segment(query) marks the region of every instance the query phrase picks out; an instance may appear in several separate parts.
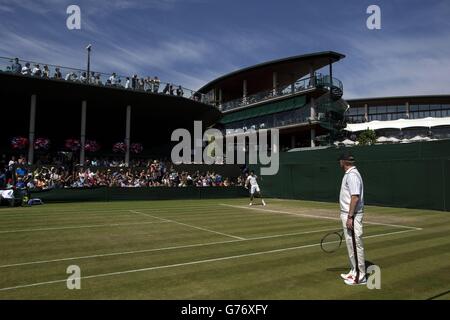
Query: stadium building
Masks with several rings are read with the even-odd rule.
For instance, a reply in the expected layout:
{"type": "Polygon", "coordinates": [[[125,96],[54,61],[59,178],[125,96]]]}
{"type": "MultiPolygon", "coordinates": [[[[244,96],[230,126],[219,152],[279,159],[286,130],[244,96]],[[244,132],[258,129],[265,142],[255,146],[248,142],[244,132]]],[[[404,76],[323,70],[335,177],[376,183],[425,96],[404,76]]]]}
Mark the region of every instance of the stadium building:
{"type": "Polygon", "coordinates": [[[450,95],[428,95],[426,96],[410,96],[388,97],[371,98],[347,100],[351,107],[346,114],[346,118],[347,126],[345,130],[349,133],[348,136],[353,138],[363,130],[370,129],[376,132],[380,142],[391,142],[426,141],[438,139],[446,139],[450,138],[450,95]]]}
{"type": "Polygon", "coordinates": [[[344,55],[336,52],[328,51],[291,57],[267,62],[241,69],[215,79],[198,90],[224,114],[217,126],[224,130],[226,134],[232,134],[239,129],[244,131],[277,128],[280,133],[280,150],[285,150],[297,147],[313,147],[321,142],[331,140],[338,135],[344,124],[344,113],[349,105],[341,98],[344,92],[342,82],[333,76],[333,64],[343,59],[344,55]]]}
{"type": "MultiPolygon", "coordinates": [[[[130,146],[136,141],[144,145],[144,155],[169,156],[172,145],[171,134],[176,128],[186,128],[191,131],[195,120],[201,120],[204,128],[215,126],[229,136],[237,132],[277,128],[280,133],[280,151],[306,147],[328,146],[344,139],[350,144],[354,143],[358,134],[368,128],[376,131],[380,143],[420,141],[450,138],[450,95],[387,97],[343,100],[344,87],[341,81],[333,76],[333,64],[345,58],[343,54],[330,51],[295,56],[266,62],[238,70],[213,80],[196,91],[171,84],[142,79],[148,86],[135,87],[128,84],[130,78],[107,74],[60,67],[48,64],[49,76],[33,76],[31,67],[39,64],[31,61],[29,75],[12,71],[14,58],[1,58],[0,89],[3,97],[2,112],[3,121],[0,130],[0,150],[2,154],[11,154],[11,138],[25,136],[28,140],[27,150],[19,151],[25,153],[30,164],[40,157],[66,151],[65,141],[71,138],[79,140],[80,149],[71,155],[82,165],[87,157],[92,156],[85,148],[87,141],[96,140],[101,146],[102,154],[112,155],[112,145],[121,141],[125,146],[125,164],[130,163],[130,146]],[[44,154],[34,147],[36,139],[47,137],[52,144],[44,154]],[[63,76],[71,75],[70,81],[53,76],[59,70],[63,76]]],[[[23,67],[28,61],[19,61],[23,67]]]]}
{"type": "MultiPolygon", "coordinates": [[[[94,77],[86,78],[86,71],[49,65],[50,72],[48,77],[22,73],[13,72],[11,66],[15,60],[10,58],[1,58],[0,91],[2,98],[0,137],[0,152],[4,154],[19,153],[26,155],[31,165],[41,158],[67,151],[83,165],[87,157],[96,156],[85,149],[87,141],[96,141],[102,154],[113,155],[112,146],[117,143],[123,143],[126,147],[124,152],[125,162],[129,164],[131,144],[136,143],[143,145],[143,155],[160,156],[170,155],[172,131],[178,128],[192,129],[195,120],[201,120],[206,127],[217,122],[221,115],[220,111],[206,102],[202,95],[189,89],[162,82],[146,81],[147,87],[130,86],[126,89],[126,77],[115,76],[95,72],[96,83],[94,77]],[[11,140],[15,137],[22,137],[28,140],[26,148],[11,149],[11,140]],[[40,138],[48,139],[50,146],[44,150],[36,150],[35,141],[40,138]],[[80,145],[75,153],[65,144],[67,140],[77,140],[80,145]],[[54,76],[59,71],[62,75],[54,76]]],[[[45,64],[32,62],[29,66],[38,65],[42,68],[45,64]]],[[[23,67],[30,61],[18,61],[23,67]]]]}

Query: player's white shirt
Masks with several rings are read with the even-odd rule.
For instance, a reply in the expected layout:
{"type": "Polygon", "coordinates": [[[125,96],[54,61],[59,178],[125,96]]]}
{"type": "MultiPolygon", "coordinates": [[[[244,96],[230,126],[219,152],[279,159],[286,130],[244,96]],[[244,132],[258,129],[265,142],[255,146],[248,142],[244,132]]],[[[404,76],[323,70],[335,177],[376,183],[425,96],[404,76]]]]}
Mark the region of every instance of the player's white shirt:
{"type": "Polygon", "coordinates": [[[362,178],[356,167],[351,167],[346,171],[342,181],[340,193],[340,208],[341,212],[348,213],[350,205],[352,195],[359,195],[359,200],[356,206],[355,211],[357,213],[363,212],[364,206],[364,188],[362,178]]]}
{"type": "Polygon", "coordinates": [[[247,178],[247,182],[246,180],[247,185],[249,182],[252,187],[254,186],[258,186],[257,180],[257,176],[256,175],[252,176],[250,174],[247,178]]]}
{"type": "Polygon", "coordinates": [[[260,192],[260,189],[257,182],[257,177],[256,175],[252,176],[251,175],[247,177],[246,184],[250,183],[251,188],[250,189],[250,193],[252,194],[256,192],[260,192]]]}

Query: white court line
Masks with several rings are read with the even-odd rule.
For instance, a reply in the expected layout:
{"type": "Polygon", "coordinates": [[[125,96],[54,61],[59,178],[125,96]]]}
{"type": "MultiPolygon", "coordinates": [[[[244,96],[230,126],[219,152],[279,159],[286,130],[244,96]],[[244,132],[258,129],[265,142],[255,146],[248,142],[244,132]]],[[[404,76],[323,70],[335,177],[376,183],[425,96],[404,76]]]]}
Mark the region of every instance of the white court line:
{"type": "Polygon", "coordinates": [[[238,239],[234,240],[221,241],[195,244],[178,246],[167,247],[147,249],[121,252],[117,252],[102,254],[83,256],[63,258],[48,260],[42,260],[20,263],[11,264],[5,265],[0,265],[0,268],[5,268],[19,266],[39,264],[75,260],[86,259],[113,256],[125,255],[169,250],[189,248],[196,247],[209,246],[219,244],[223,244],[266,239],[284,237],[296,235],[300,235],[316,233],[322,232],[333,231],[337,228],[329,228],[327,229],[323,229],[317,230],[283,234],[264,236],[248,238],[241,240],[238,239]]]}
{"type": "Polygon", "coordinates": [[[147,216],[164,221],[186,226],[200,230],[206,231],[208,232],[222,235],[236,239],[243,240],[245,240],[245,238],[228,234],[223,233],[216,231],[188,224],[172,220],[159,217],[155,216],[145,213],[133,210],[129,210],[130,212],[147,216]]]}
{"type": "MultiPolygon", "coordinates": [[[[288,251],[300,249],[309,248],[322,245],[319,243],[312,244],[278,249],[237,255],[193,261],[182,263],[158,266],[151,267],[138,269],[134,269],[115,272],[101,274],[91,275],[83,277],[77,278],[75,279],[88,279],[112,276],[148,271],[178,267],[213,262],[228,260],[260,255],[283,252],[288,251]]],[[[40,286],[49,284],[62,283],[67,281],[67,279],[63,279],[61,280],[57,280],[21,285],[10,287],[0,288],[0,292],[18,289],[25,288],[40,286]]],[[[364,238],[372,238],[408,232],[417,231],[418,230],[402,230],[404,231],[399,231],[374,235],[368,236],[364,238]]],[[[333,243],[339,241],[332,241],[326,243],[333,243]]]]}
{"type": "Polygon", "coordinates": [[[156,222],[141,222],[127,223],[105,224],[88,225],[72,226],[54,227],[42,228],[24,229],[10,230],[6,230],[0,231],[0,234],[15,233],[29,232],[44,231],[58,230],[75,229],[91,228],[104,227],[128,226],[135,225],[148,224],[161,223],[165,223],[164,221],[160,221],[156,222]]]}
{"type": "MultiPolygon", "coordinates": [[[[19,216],[24,213],[30,213],[38,215],[44,213],[44,214],[73,213],[83,212],[84,213],[100,213],[105,212],[118,211],[129,212],[129,209],[113,208],[107,210],[101,209],[90,209],[86,208],[86,209],[82,208],[78,209],[64,210],[57,209],[41,211],[41,210],[37,211],[37,207],[35,211],[30,208],[14,208],[14,210],[4,209],[0,210],[0,217],[5,216],[19,216]]],[[[145,210],[154,211],[178,209],[181,207],[179,206],[170,206],[168,207],[156,207],[136,208],[136,210],[145,210]]],[[[193,208],[191,209],[200,208],[205,208],[205,205],[187,205],[182,208],[193,208]]]]}
{"type": "MultiPolygon", "coordinates": [[[[275,213],[279,213],[298,216],[309,218],[322,219],[341,221],[341,219],[337,217],[336,218],[332,217],[320,216],[308,214],[290,212],[286,211],[266,209],[251,207],[234,205],[224,204],[223,203],[219,205],[230,207],[242,209],[255,210],[259,211],[275,213]]],[[[423,228],[409,226],[392,224],[388,224],[368,221],[364,221],[364,224],[387,226],[399,228],[403,228],[415,230],[422,230],[423,228]]]]}

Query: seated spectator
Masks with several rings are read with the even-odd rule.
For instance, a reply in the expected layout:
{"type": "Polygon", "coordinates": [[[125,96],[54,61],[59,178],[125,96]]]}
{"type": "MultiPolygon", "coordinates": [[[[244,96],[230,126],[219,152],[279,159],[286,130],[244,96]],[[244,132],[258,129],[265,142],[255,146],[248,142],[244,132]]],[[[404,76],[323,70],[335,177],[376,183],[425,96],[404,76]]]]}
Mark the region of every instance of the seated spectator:
{"type": "Polygon", "coordinates": [[[153,81],[149,78],[151,77],[148,77],[144,79],[144,91],[149,92],[153,91],[152,90],[152,83],[153,81]]]}
{"type": "Polygon", "coordinates": [[[55,68],[55,72],[53,78],[56,79],[62,79],[62,75],[60,71],[60,68],[56,67],[58,68],[55,68]]]}
{"type": "Polygon", "coordinates": [[[89,80],[90,85],[91,84],[96,84],[96,77],[95,72],[91,72],[89,80]]]}
{"type": "Polygon", "coordinates": [[[154,93],[158,93],[160,84],[160,81],[156,75],[153,80],[153,91],[154,93]]]}
{"type": "Polygon", "coordinates": [[[136,89],[143,91],[144,89],[144,79],[142,78],[140,78],[138,82],[138,88],[136,89]]]}
{"type": "Polygon", "coordinates": [[[174,95],[174,93],[175,89],[173,84],[170,84],[169,88],[170,94],[170,95],[174,95]]]}
{"type": "Polygon", "coordinates": [[[95,84],[98,85],[102,85],[101,76],[100,74],[97,74],[95,78],[95,84]]]}
{"type": "Polygon", "coordinates": [[[31,75],[32,73],[32,71],[30,67],[30,63],[26,62],[28,63],[25,63],[25,65],[22,69],[21,71],[22,75],[31,75]]]}
{"type": "Polygon", "coordinates": [[[134,90],[136,90],[138,86],[138,79],[136,74],[132,77],[131,82],[131,88],[134,90]]]}
{"type": "Polygon", "coordinates": [[[32,71],[32,75],[37,77],[41,77],[42,75],[42,70],[40,68],[39,64],[35,64],[35,66],[32,71]]]}
{"type": "Polygon", "coordinates": [[[170,85],[167,83],[162,92],[163,94],[167,94],[168,93],[170,89],[170,85]]]}
{"type": "Polygon", "coordinates": [[[24,182],[22,177],[18,177],[17,180],[15,187],[18,189],[25,189],[26,187],[26,183],[24,182]]]}
{"type": "Polygon", "coordinates": [[[46,78],[50,78],[50,71],[48,65],[44,65],[42,75],[42,77],[46,78]]]}
{"type": "Polygon", "coordinates": [[[183,96],[184,93],[182,88],[181,85],[177,88],[176,92],[177,96],[183,96]]]}
{"type": "Polygon", "coordinates": [[[87,79],[87,75],[86,72],[83,72],[79,79],[80,82],[86,83],[87,79]]]}
{"type": "Polygon", "coordinates": [[[125,89],[130,89],[131,87],[131,82],[129,77],[126,77],[125,89]]]}
{"type": "Polygon", "coordinates": [[[112,73],[112,74],[109,78],[109,82],[112,86],[116,86],[118,83],[118,79],[116,73],[112,73]]]}
{"type": "Polygon", "coordinates": [[[19,59],[17,58],[15,58],[14,61],[11,66],[11,71],[14,73],[21,73],[22,69],[22,65],[19,63],[19,59]]]}
{"type": "Polygon", "coordinates": [[[70,72],[66,75],[65,80],[68,81],[75,81],[77,78],[76,74],[74,72],[70,72]]]}

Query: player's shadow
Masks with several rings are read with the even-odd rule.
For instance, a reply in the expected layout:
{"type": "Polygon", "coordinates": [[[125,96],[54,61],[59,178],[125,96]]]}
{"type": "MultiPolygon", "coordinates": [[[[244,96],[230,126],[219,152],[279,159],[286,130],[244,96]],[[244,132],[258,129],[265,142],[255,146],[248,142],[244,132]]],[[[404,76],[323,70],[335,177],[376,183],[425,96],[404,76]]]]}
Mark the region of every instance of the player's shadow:
{"type": "MultiPolygon", "coordinates": [[[[341,267],[327,268],[326,271],[334,272],[341,271],[346,271],[350,268],[347,266],[345,267],[341,267]]],[[[370,261],[366,260],[365,263],[366,270],[369,266],[374,265],[374,263],[370,261]]]]}

